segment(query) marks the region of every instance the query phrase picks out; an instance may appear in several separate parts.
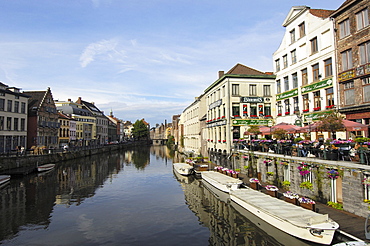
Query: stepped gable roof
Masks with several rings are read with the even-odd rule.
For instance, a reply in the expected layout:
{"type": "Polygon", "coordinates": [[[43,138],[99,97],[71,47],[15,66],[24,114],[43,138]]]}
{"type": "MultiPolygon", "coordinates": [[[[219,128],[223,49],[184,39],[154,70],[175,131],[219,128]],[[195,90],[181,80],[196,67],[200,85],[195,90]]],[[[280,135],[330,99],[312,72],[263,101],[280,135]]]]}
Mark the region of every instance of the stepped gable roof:
{"type": "Polygon", "coordinates": [[[94,112],[97,113],[103,114],[103,112],[99,110],[99,108],[94,105],[96,104],[82,100],[82,99],[80,96],[76,102],[77,103],[83,105],[88,109],[94,113],[94,112]]]}
{"type": "Polygon", "coordinates": [[[238,63],[225,74],[237,74],[254,75],[265,75],[265,73],[249,67],[242,64],[238,63]]]}
{"type": "Polygon", "coordinates": [[[310,9],[309,12],[313,15],[317,17],[323,18],[327,18],[335,11],[333,10],[316,9],[310,9]]]}
{"type": "Polygon", "coordinates": [[[38,108],[40,107],[45,96],[47,92],[48,91],[27,91],[23,93],[29,96],[30,96],[28,104],[28,108],[30,109],[34,108],[38,108]]]}

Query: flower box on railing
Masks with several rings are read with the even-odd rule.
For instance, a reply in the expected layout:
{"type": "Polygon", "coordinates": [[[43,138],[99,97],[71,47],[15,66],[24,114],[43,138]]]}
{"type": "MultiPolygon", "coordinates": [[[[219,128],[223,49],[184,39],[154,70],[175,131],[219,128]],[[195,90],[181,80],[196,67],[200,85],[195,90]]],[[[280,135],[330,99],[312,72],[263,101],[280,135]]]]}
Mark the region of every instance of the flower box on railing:
{"type": "Polygon", "coordinates": [[[255,190],[259,190],[259,180],[255,178],[252,178],[248,181],[250,181],[250,188],[251,188],[255,190]]]}
{"type": "Polygon", "coordinates": [[[326,106],[326,109],[330,109],[335,108],[335,105],[329,105],[331,106],[326,106]]]}
{"type": "Polygon", "coordinates": [[[259,116],[256,115],[250,115],[251,118],[255,118],[259,116]]]}
{"type": "Polygon", "coordinates": [[[218,142],[221,142],[221,140],[218,140],[218,142]]]}
{"type": "Polygon", "coordinates": [[[273,116],[269,115],[265,115],[265,118],[271,118],[273,116]]]}
{"type": "Polygon", "coordinates": [[[298,199],[300,206],[306,209],[308,209],[314,211],[315,211],[315,201],[312,200],[308,198],[302,197],[298,199]]]}
{"type": "Polygon", "coordinates": [[[309,109],[305,109],[301,111],[303,112],[306,113],[304,112],[309,112],[309,109]]]}
{"type": "Polygon", "coordinates": [[[222,140],[223,143],[226,143],[226,140],[222,140]]]}
{"type": "Polygon", "coordinates": [[[224,116],[221,117],[222,119],[226,117],[224,116]]]}
{"type": "Polygon", "coordinates": [[[277,116],[282,116],[282,113],[278,113],[280,114],[277,114],[277,116]]]}
{"type": "Polygon", "coordinates": [[[321,110],[321,107],[312,108],[315,110],[313,111],[317,111],[321,110]]]}
{"type": "Polygon", "coordinates": [[[291,113],[289,112],[285,112],[285,115],[289,115],[291,113]]]}

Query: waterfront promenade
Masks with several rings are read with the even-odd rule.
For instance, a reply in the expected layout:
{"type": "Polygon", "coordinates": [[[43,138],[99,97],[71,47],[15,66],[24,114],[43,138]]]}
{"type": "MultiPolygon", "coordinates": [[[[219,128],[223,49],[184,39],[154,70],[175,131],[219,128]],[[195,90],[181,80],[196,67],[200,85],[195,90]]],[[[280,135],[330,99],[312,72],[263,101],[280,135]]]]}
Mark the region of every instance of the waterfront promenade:
{"type": "MultiPolygon", "coordinates": [[[[366,218],[354,214],[346,211],[340,210],[330,207],[327,205],[316,201],[316,211],[322,214],[327,214],[340,225],[339,230],[342,234],[347,235],[354,239],[359,239],[370,243],[370,239],[366,239],[365,232],[365,226],[366,218]]],[[[360,170],[370,171],[370,166],[348,161],[338,161],[324,160],[317,158],[300,157],[292,156],[284,156],[280,154],[261,152],[253,152],[260,157],[271,158],[278,158],[289,157],[291,160],[303,162],[312,162],[319,163],[323,165],[337,167],[339,166],[344,168],[360,170]]],[[[246,186],[250,186],[248,174],[242,172],[239,175],[240,178],[246,186]]],[[[283,194],[286,190],[279,188],[278,196],[279,200],[284,198],[283,194]]],[[[251,152],[244,150],[238,151],[242,154],[248,154],[251,152]]],[[[267,183],[261,182],[261,186],[264,187],[267,183]]],[[[261,189],[261,192],[265,192],[265,189],[261,189]]]]}

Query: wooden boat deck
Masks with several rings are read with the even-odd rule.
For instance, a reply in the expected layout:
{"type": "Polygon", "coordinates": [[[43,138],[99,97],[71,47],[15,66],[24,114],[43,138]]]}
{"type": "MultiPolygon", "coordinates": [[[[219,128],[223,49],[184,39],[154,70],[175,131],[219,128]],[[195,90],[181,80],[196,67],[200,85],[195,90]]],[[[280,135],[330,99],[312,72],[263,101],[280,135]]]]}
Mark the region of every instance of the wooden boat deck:
{"type": "MultiPolygon", "coordinates": [[[[270,215],[287,221],[293,224],[301,227],[305,227],[320,224],[321,226],[333,220],[329,219],[327,214],[320,214],[315,212],[295,205],[284,201],[277,198],[273,197],[267,195],[249,188],[245,189],[235,190],[230,193],[231,197],[234,196],[259,209],[270,215]]],[[[332,225],[328,224],[328,229],[332,229],[332,225]]]]}

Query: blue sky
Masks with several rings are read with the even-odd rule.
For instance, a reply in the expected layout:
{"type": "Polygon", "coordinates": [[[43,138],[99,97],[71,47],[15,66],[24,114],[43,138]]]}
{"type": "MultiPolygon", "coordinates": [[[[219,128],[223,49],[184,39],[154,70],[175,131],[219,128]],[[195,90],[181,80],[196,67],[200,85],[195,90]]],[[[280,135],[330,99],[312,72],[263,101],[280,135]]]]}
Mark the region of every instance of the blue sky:
{"type": "Polygon", "coordinates": [[[21,88],[23,91],[51,89],[54,99],[63,101],[69,99],[76,101],[79,96],[86,101],[93,102],[107,114],[112,110],[115,117],[134,122],[138,119],[144,118],[152,125],[171,121],[172,115],[179,114],[216,79],[220,70],[227,71],[238,63],[246,65],[261,71],[273,71],[272,53],[279,47],[285,31],[282,24],[292,6],[304,5],[319,9],[337,9],[345,0],[308,1],[292,0],[223,0],[86,0],[0,0],[1,13],[0,18],[0,81],[7,85],[21,88]]]}

